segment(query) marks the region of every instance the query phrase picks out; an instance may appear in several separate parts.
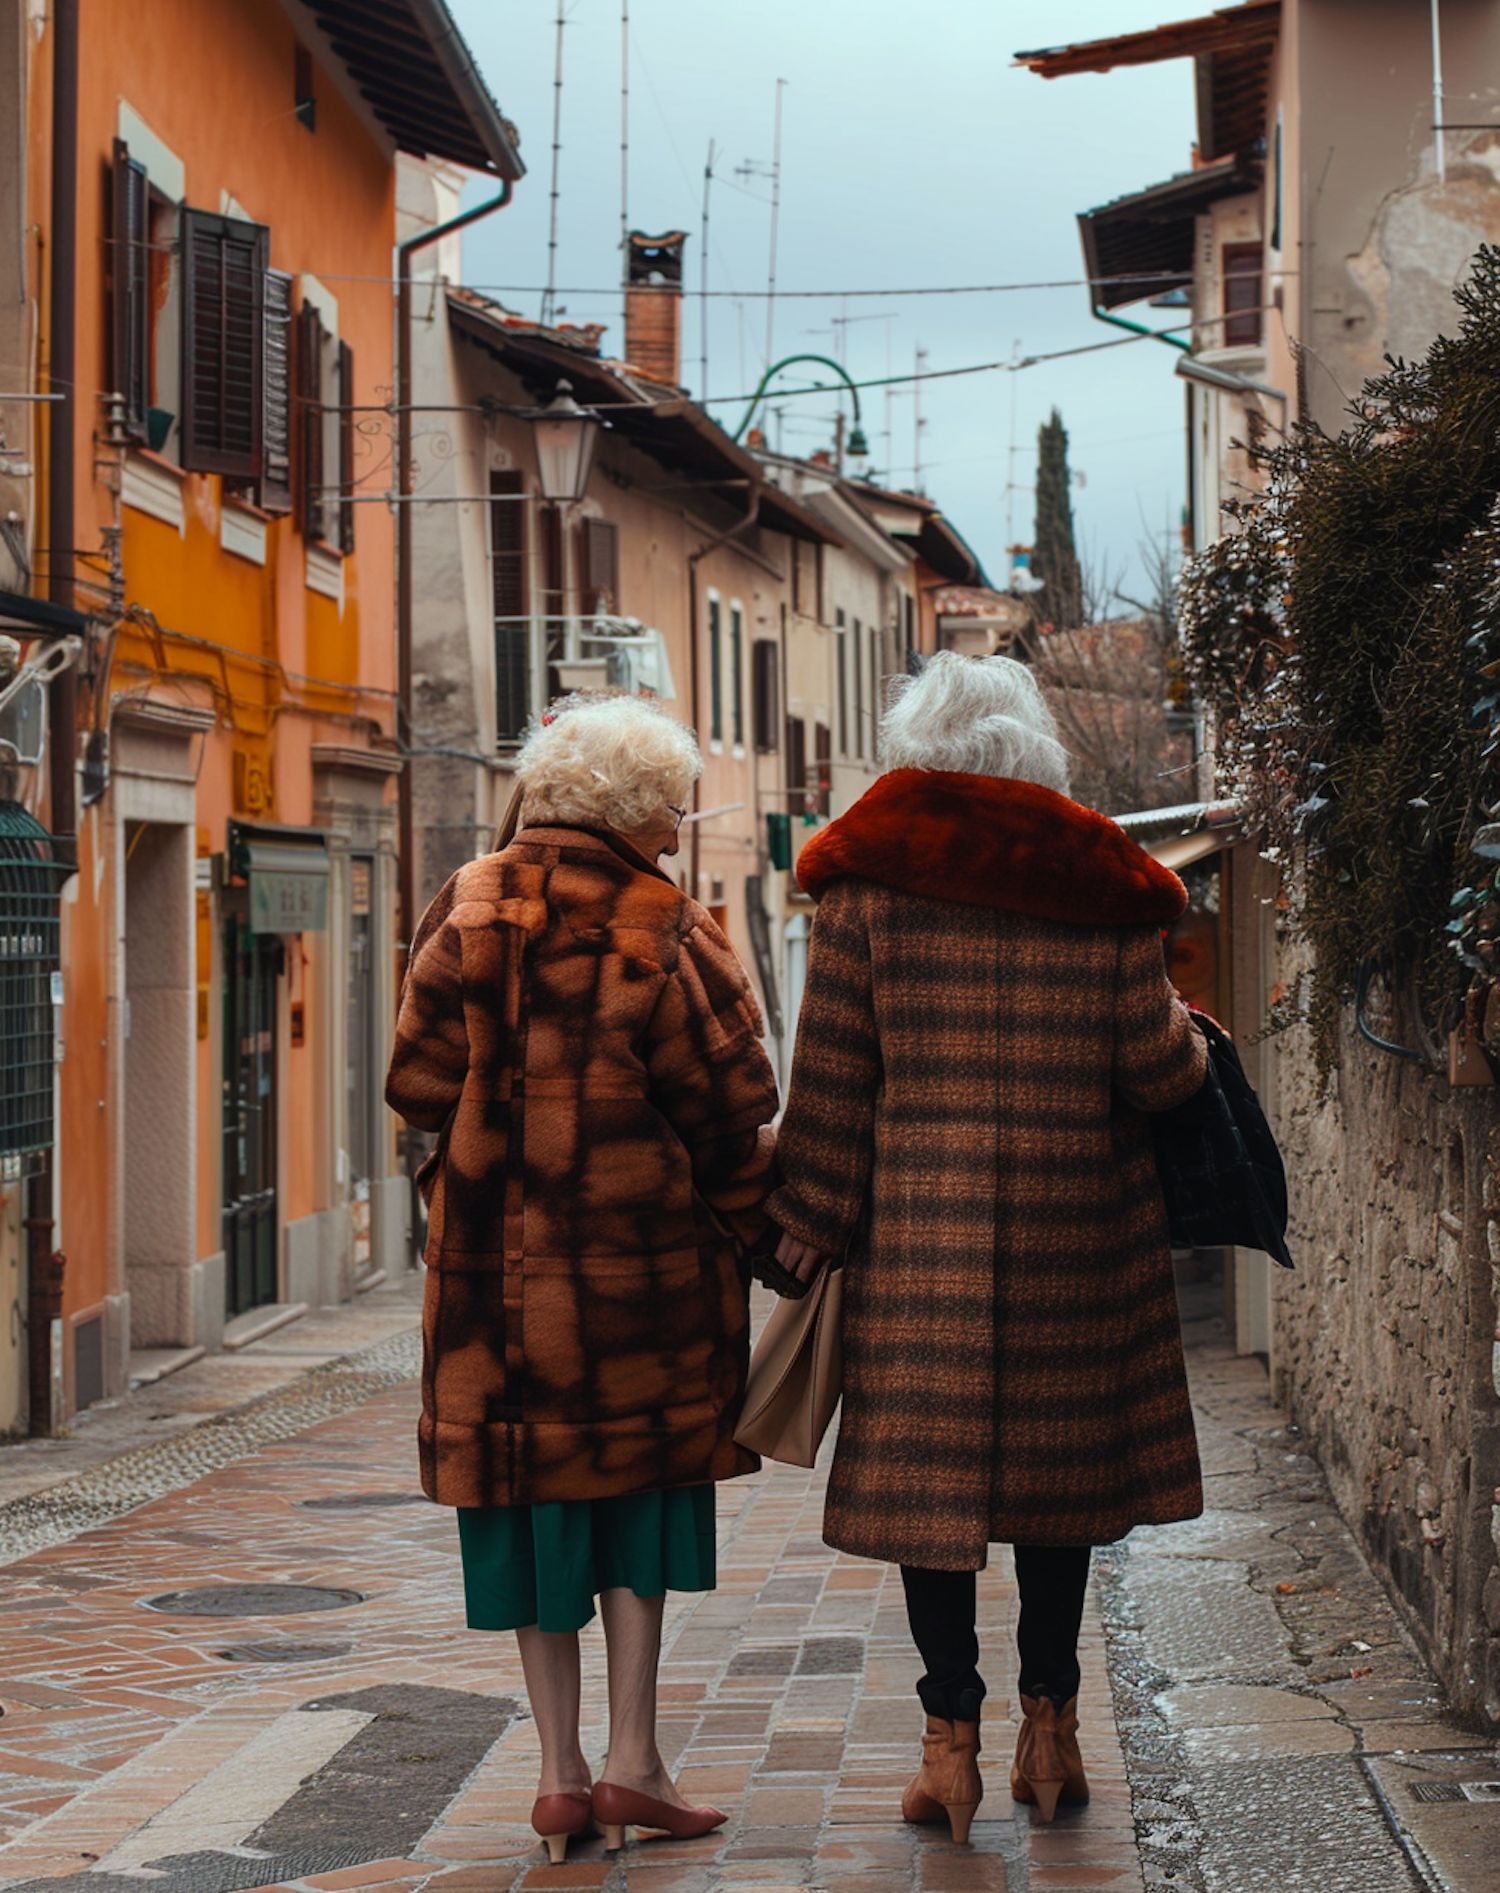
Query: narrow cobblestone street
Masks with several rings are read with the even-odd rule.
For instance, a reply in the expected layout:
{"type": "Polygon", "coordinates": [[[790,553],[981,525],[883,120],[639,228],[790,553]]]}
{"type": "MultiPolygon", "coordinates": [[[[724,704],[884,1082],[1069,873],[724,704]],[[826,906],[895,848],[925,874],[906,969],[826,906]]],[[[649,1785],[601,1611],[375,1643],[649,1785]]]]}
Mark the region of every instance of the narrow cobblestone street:
{"type": "MultiPolygon", "coordinates": [[[[663,1678],[664,1730],[686,1791],[734,1809],[723,1832],[698,1843],[641,1843],[612,1858],[593,1842],[550,1869],[526,1825],[537,1757],[513,1640],[464,1630],[453,1518],[420,1499],[413,1470],[415,1336],[409,1330],[178,1438],[171,1468],[151,1444],[0,1510],[11,1562],[4,1583],[0,1742],[0,1884],[70,1893],[235,1893],[238,1888],[442,1888],[454,1893],[593,1886],[647,1893],[732,1893],[736,1889],[1184,1888],[1369,1893],[1491,1887],[1500,1809],[1451,1785],[1500,1775],[1495,1750],[1458,1729],[1328,1501],[1321,1477],[1266,1397],[1264,1370],[1214,1342],[1212,1317],[1188,1324],[1210,1507],[1200,1522],[1138,1537],[1102,1556],[1085,1626],[1082,1740],[1095,1798],[1046,1829],[1009,1801],[1015,1589],[1004,1557],[981,1580],[981,1622],[991,1689],[984,1731],[987,1794],[968,1850],[898,1820],[920,1730],[899,1582],[887,1569],[830,1553],[819,1536],[822,1474],[779,1467],[720,1490],[720,1590],[670,1601],[663,1678]],[[320,1591],[195,1599],[203,1587],[290,1586],[320,1591]],[[93,1494],[90,1528],[66,1538],[69,1494],[93,1494]]],[[[596,1626],[585,1635],[585,1747],[603,1752],[603,1647],[596,1626]]]]}

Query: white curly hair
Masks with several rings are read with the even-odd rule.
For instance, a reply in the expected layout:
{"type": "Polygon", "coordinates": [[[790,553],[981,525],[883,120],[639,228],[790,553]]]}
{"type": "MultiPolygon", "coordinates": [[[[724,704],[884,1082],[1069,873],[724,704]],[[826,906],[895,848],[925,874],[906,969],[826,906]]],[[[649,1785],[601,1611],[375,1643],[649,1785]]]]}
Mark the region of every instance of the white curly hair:
{"type": "Polygon", "coordinates": [[[533,725],[517,758],[516,775],[523,792],[522,825],[554,824],[610,829],[627,836],[642,832],[670,807],[685,807],[703,767],[695,734],[652,700],[625,696],[595,696],[563,700],[542,724],[533,725]]]}
{"type": "Polygon", "coordinates": [[[1069,789],[1069,757],[1057,736],[1055,721],[1028,666],[1005,656],[977,658],[942,651],[931,657],[917,675],[894,678],[880,726],[880,758],[885,769],[911,768],[1020,779],[1066,794],[1069,789]]]}

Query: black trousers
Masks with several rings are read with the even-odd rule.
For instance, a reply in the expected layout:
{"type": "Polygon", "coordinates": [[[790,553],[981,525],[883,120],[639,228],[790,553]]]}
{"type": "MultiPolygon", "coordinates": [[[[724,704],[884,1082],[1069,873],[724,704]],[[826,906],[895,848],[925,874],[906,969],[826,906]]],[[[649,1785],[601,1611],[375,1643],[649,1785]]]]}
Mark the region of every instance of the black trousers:
{"type": "MultiPolygon", "coordinates": [[[[1090,1563],[1090,1547],[1041,1547],[1017,1545],[1014,1550],[1021,1604],[1017,1636],[1020,1658],[1020,1693],[1033,1697],[1044,1691],[1065,1702],[1078,1693],[1080,1675],[1077,1646],[1090,1563]]],[[[976,1574],[901,1566],[909,1624],[926,1671],[916,1688],[927,1713],[951,1720],[974,1720],[986,1688],[978,1669],[979,1650],[976,1629],[976,1574]]]]}

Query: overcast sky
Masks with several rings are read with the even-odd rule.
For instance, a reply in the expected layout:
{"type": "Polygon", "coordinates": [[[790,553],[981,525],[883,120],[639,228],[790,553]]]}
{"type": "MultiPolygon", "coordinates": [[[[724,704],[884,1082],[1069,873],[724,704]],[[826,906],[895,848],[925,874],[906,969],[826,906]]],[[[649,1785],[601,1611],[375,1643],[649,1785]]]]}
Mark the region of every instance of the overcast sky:
{"type": "MultiPolygon", "coordinates": [[[[1097,344],[1115,333],[1089,316],[1075,214],[1188,169],[1194,126],[1192,61],[1045,81],[1011,66],[1013,52],[1142,28],[1209,10],[1180,0],[791,0],[630,0],[629,223],[640,230],[687,230],[683,380],[733,431],[750,393],[764,368],[776,80],[785,79],[773,358],[804,350],[838,354],[856,380],[911,373],[922,347],[929,372],[1097,344]],[[923,289],[1060,280],[1070,286],[998,294],[794,297],[791,292],[923,289]],[[716,149],[710,213],[708,374],[700,369],[701,220],[709,141],[716,149]]],[[[1076,526],[1086,556],[1128,571],[1126,590],[1140,588],[1139,541],[1176,533],[1183,498],[1183,399],[1169,347],[1145,341],[1069,359],[921,384],[921,482],[1003,584],[1008,536],[1031,540],[1036,429],[1056,405],[1070,431],[1076,526]]],[[[621,350],[621,0],[566,0],[556,270],[564,321],[606,321],[605,352],[621,350]]],[[[518,125],[528,170],[511,207],[465,236],[464,277],[524,314],[539,315],[548,266],[557,0],[449,0],[502,111],[518,125]]],[[[861,394],[874,469],[898,487],[914,484],[916,406],[910,384],[861,394]]],[[[769,439],[796,454],[831,444],[834,404],[828,395],[775,396],[818,375],[791,369],[773,386],[769,439]]]]}

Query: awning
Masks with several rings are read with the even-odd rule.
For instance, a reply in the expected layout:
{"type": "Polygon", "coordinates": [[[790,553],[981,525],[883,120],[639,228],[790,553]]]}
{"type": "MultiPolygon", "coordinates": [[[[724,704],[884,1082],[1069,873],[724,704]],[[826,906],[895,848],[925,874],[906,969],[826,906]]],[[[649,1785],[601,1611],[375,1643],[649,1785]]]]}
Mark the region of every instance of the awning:
{"type": "Polygon", "coordinates": [[[310,837],[306,842],[248,836],[243,836],[234,850],[234,869],[248,882],[250,931],[257,934],[323,931],[328,927],[329,858],[321,837],[310,837]]]}

